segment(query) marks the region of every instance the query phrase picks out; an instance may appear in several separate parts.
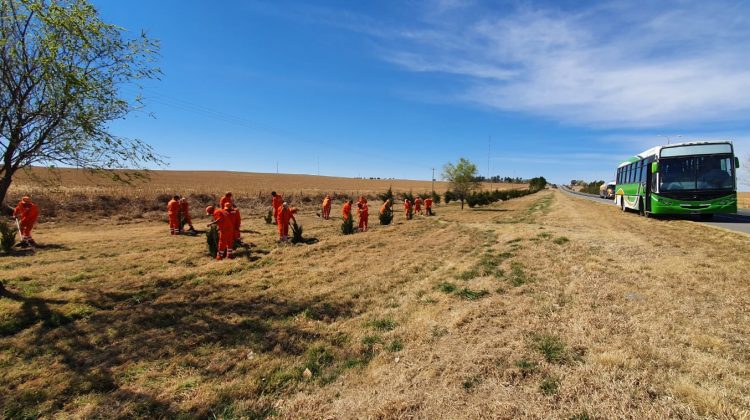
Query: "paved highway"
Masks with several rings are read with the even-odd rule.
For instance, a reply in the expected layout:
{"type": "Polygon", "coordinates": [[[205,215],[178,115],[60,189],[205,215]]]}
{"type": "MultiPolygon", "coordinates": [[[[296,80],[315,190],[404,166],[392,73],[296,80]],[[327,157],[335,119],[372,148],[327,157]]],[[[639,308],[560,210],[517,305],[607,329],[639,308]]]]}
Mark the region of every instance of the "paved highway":
{"type": "MultiPolygon", "coordinates": [[[[688,220],[709,225],[716,226],[726,229],[750,234],[750,210],[738,210],[738,214],[716,214],[712,221],[703,221],[697,220],[688,216],[659,216],[660,219],[673,219],[688,220]]],[[[587,194],[573,191],[563,186],[559,189],[566,194],[574,196],[607,205],[614,205],[613,200],[600,198],[598,195],[587,194]]]]}

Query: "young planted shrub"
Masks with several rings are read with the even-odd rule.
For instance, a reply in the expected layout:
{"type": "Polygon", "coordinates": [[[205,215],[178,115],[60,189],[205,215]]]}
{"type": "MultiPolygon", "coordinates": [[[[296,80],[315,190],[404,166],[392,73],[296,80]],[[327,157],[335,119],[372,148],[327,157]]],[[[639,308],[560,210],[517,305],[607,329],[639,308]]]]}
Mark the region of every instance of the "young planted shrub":
{"type": "Polygon", "coordinates": [[[448,204],[452,201],[454,201],[457,199],[455,195],[456,194],[449,190],[444,194],[445,202],[447,204],[448,204]]]}
{"type": "Polygon", "coordinates": [[[379,214],[379,220],[381,225],[389,225],[392,221],[394,216],[393,215],[392,205],[390,206],[386,206],[383,212],[379,214]]]}
{"type": "Polygon", "coordinates": [[[303,233],[303,229],[302,226],[298,225],[295,219],[292,223],[292,232],[293,236],[291,240],[292,244],[300,243],[304,243],[303,233]]]}
{"type": "Polygon", "coordinates": [[[382,194],[378,194],[378,198],[382,201],[384,202],[390,199],[392,203],[394,200],[394,195],[392,189],[392,187],[389,187],[389,188],[386,192],[382,194]]]}
{"type": "Polygon", "coordinates": [[[341,226],[342,233],[345,235],[353,234],[354,233],[354,229],[353,218],[351,214],[351,211],[349,211],[348,216],[349,217],[345,218],[341,226]]]}
{"type": "Polygon", "coordinates": [[[16,233],[17,229],[4,221],[0,221],[0,247],[7,254],[11,253],[15,242],[16,233]]]}
{"type": "Polygon", "coordinates": [[[264,218],[265,223],[268,224],[272,224],[273,218],[273,214],[271,210],[269,210],[264,218]]]}
{"type": "Polygon", "coordinates": [[[433,190],[430,195],[430,196],[432,199],[434,204],[440,204],[441,196],[438,194],[433,190]]]}
{"type": "Polygon", "coordinates": [[[218,250],[218,240],[219,236],[217,226],[212,224],[206,234],[207,236],[207,244],[208,252],[211,257],[216,257],[218,250]]]}

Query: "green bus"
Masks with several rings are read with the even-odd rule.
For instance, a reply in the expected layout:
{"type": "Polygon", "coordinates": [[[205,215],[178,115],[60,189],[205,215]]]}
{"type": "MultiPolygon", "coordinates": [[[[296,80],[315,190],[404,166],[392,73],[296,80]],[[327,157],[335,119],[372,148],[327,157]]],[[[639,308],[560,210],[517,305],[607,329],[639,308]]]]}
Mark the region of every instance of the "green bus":
{"type": "Polygon", "coordinates": [[[716,213],[737,213],[736,171],[739,166],[739,159],[735,157],[732,143],[727,141],[707,141],[673,144],[654,147],[620,164],[617,170],[615,202],[623,211],[634,210],[645,216],[666,214],[677,215],[697,215],[708,220],[716,213]]]}

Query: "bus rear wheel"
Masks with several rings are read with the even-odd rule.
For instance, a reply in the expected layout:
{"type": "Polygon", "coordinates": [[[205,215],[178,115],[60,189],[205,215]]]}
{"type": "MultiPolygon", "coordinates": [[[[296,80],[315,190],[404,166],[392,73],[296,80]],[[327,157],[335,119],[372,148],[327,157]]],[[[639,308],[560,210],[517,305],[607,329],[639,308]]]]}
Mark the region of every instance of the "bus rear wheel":
{"type": "Polygon", "coordinates": [[[700,220],[707,221],[711,220],[714,218],[714,214],[710,213],[705,213],[699,215],[700,220]]]}

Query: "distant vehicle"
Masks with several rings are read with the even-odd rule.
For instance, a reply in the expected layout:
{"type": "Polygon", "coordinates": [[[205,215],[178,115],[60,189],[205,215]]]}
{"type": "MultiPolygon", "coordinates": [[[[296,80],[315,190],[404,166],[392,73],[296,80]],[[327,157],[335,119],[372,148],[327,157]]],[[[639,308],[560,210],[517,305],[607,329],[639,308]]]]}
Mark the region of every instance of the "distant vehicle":
{"type": "Polygon", "coordinates": [[[687,214],[698,215],[708,220],[716,213],[737,213],[736,171],[739,166],[739,159],[734,156],[732,143],[727,141],[706,141],[674,144],[654,147],[620,164],[617,170],[615,202],[624,211],[628,209],[636,210],[646,217],[652,214],[687,214]]]}
{"type": "Polygon", "coordinates": [[[610,199],[614,198],[615,194],[616,183],[614,181],[610,181],[612,182],[605,183],[600,186],[599,193],[600,198],[603,198],[610,199]]]}

